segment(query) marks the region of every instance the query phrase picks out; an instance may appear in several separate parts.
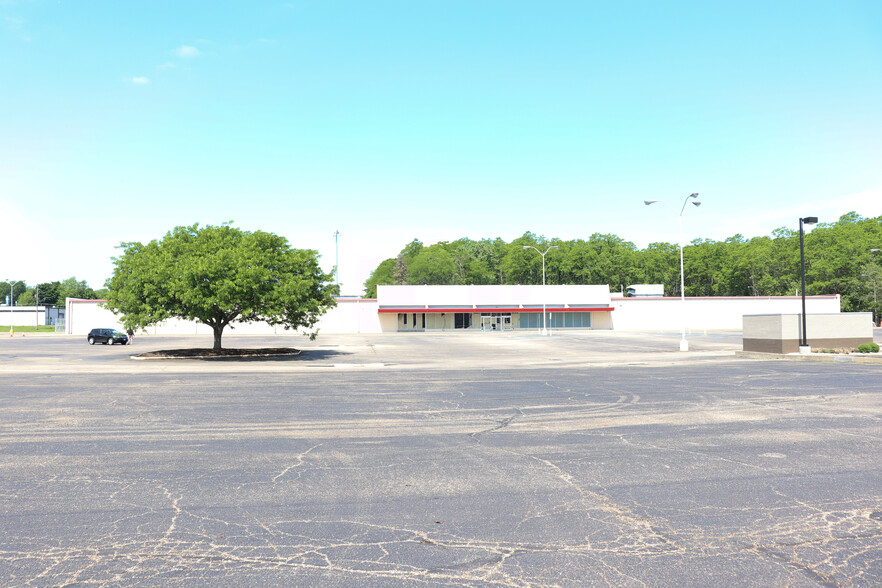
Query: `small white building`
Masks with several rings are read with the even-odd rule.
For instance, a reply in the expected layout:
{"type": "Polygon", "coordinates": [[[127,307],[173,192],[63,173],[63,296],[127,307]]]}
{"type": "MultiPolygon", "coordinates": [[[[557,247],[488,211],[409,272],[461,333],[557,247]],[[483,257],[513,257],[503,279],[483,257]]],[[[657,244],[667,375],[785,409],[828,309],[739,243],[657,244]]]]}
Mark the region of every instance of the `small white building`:
{"type": "Polygon", "coordinates": [[[625,291],[627,296],[634,297],[664,297],[664,284],[634,284],[627,287],[625,291]]]}

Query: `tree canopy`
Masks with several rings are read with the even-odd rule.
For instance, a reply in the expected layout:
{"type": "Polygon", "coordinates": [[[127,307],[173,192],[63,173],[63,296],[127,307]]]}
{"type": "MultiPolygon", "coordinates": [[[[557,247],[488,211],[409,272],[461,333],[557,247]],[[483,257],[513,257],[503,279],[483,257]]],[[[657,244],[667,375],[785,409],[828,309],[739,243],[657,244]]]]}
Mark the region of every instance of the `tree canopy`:
{"type": "MultiPolygon", "coordinates": [[[[671,243],[651,243],[643,250],[615,235],[595,233],[586,238],[566,241],[527,233],[509,243],[497,238],[474,241],[466,238],[426,246],[416,239],[406,246],[397,257],[383,260],[365,283],[367,296],[374,297],[379,284],[540,284],[542,280],[542,258],[534,251],[523,249],[526,244],[543,251],[549,245],[559,246],[546,255],[546,284],[608,284],[613,291],[638,283],[664,283],[666,296],[680,295],[679,246],[671,243]]],[[[778,228],[771,235],[746,239],[739,234],[722,241],[698,238],[684,247],[685,293],[689,296],[766,296],[796,294],[799,287],[799,235],[794,229],[778,228]]],[[[869,249],[882,249],[882,217],[868,219],[852,212],[842,216],[837,222],[819,224],[806,236],[807,294],[841,294],[843,311],[882,311],[879,299],[882,292],[882,252],[871,253],[869,249]]]]}
{"type": "Polygon", "coordinates": [[[316,251],[291,248],[284,237],[262,231],[244,232],[225,223],[219,226],[179,226],[168,232],[162,239],[143,244],[139,242],[122,243],[123,255],[114,258],[113,276],[107,281],[106,307],[121,315],[123,324],[129,329],[142,328],[173,317],[194,321],[211,326],[214,336],[214,349],[220,349],[223,330],[234,322],[264,321],[290,329],[301,328],[311,329],[326,310],[335,305],[336,286],[331,282],[334,277],[321,271],[316,251]]]}
{"type": "Polygon", "coordinates": [[[22,282],[15,286],[15,305],[26,306],[35,305],[38,301],[41,306],[64,306],[67,298],[95,299],[101,297],[102,292],[93,290],[85,280],[77,280],[74,276],[64,280],[40,283],[35,286],[27,286],[22,282]]]}

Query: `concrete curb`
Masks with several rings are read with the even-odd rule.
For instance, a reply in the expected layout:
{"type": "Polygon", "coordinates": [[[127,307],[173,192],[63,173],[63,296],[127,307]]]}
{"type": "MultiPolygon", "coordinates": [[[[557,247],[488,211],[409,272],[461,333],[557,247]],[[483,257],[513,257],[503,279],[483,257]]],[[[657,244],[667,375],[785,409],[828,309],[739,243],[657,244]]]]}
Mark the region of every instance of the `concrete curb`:
{"type": "Polygon", "coordinates": [[[736,351],[734,356],[753,359],[803,361],[829,363],[844,363],[867,364],[882,365],[882,354],[854,354],[848,355],[826,354],[787,354],[769,353],[749,351],[736,351]]]}

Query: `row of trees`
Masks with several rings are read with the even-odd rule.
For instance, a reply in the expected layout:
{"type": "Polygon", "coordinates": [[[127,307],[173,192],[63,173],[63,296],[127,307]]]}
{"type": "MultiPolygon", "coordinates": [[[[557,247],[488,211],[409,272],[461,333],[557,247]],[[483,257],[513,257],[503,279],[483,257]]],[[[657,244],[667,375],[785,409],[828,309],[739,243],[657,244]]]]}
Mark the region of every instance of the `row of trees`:
{"type": "MultiPolygon", "coordinates": [[[[398,256],[382,261],[365,283],[367,297],[375,297],[377,284],[540,284],[542,280],[542,259],[535,251],[523,249],[526,244],[544,251],[551,244],[559,247],[546,255],[546,284],[609,284],[614,291],[638,283],[664,284],[666,296],[680,296],[679,246],[669,243],[652,243],[643,250],[615,235],[595,233],[586,239],[569,240],[550,239],[528,232],[508,244],[500,238],[475,241],[466,238],[426,246],[417,239],[405,246],[398,256]]],[[[780,227],[769,236],[746,239],[739,234],[722,241],[696,239],[684,248],[686,296],[765,296],[797,294],[800,282],[798,231],[780,227]]],[[[876,295],[882,294],[882,252],[872,253],[870,249],[882,249],[882,217],[865,218],[851,211],[836,222],[819,224],[806,237],[806,294],[841,294],[843,311],[881,311],[876,295]]]]}
{"type": "MultiPolygon", "coordinates": [[[[106,289],[94,290],[83,280],[77,280],[74,276],[61,281],[46,282],[33,285],[28,285],[23,281],[8,280],[14,283],[11,288],[14,306],[32,306],[38,303],[42,306],[64,306],[66,298],[96,299],[103,298],[106,293],[106,289]]],[[[10,290],[7,289],[1,299],[5,300],[9,295],[10,290]]],[[[0,293],[2,293],[3,283],[0,283],[0,293]]]]}

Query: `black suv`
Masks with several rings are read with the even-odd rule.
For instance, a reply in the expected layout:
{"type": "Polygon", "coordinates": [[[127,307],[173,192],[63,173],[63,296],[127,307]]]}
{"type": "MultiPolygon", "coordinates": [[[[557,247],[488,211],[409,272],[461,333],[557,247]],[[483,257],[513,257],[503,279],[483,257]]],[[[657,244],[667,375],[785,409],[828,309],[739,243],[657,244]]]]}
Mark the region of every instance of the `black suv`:
{"type": "Polygon", "coordinates": [[[94,345],[95,343],[112,344],[118,343],[123,344],[128,344],[128,337],[126,334],[114,329],[92,329],[87,337],[89,344],[94,345]]]}

